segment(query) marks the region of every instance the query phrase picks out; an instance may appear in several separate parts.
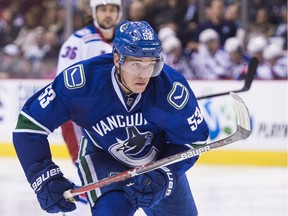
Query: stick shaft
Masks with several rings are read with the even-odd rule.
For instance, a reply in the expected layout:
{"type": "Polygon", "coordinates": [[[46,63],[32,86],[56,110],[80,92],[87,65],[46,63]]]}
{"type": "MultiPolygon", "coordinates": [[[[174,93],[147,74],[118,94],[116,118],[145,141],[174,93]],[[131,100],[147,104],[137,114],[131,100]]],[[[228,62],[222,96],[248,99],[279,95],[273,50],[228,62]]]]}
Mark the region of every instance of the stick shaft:
{"type": "Polygon", "coordinates": [[[155,161],[140,167],[135,168],[118,174],[114,176],[105,178],[94,183],[88,184],[79,188],[73,189],[69,191],[64,192],[64,197],[69,200],[74,196],[108,185],[128,179],[141,174],[146,173],[164,166],[166,166],[200,155],[212,149],[218,148],[235,142],[240,140],[245,139],[250,135],[250,118],[247,107],[240,97],[233,93],[229,94],[234,98],[236,105],[238,117],[238,122],[236,132],[231,135],[230,136],[198,148],[192,149],[155,161]]]}

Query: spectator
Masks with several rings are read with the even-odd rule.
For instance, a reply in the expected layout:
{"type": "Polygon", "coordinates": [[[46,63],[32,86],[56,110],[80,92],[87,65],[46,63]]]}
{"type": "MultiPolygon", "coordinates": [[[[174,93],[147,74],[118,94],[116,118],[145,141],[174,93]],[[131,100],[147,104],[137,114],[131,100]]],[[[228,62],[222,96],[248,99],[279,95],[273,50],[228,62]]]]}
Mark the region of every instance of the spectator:
{"type": "Polygon", "coordinates": [[[287,42],[288,32],[287,34],[288,29],[287,18],[288,20],[287,15],[287,7],[283,6],[285,7],[282,7],[281,12],[281,18],[282,18],[279,24],[276,29],[275,34],[276,37],[282,38],[283,42],[283,48],[286,49],[287,49],[287,42]]]}
{"type": "Polygon", "coordinates": [[[256,17],[257,11],[261,8],[263,8],[267,6],[268,2],[268,0],[252,0],[248,1],[248,12],[249,18],[248,18],[250,23],[254,21],[256,17]]]}
{"type": "MultiPolygon", "coordinates": [[[[163,1],[159,0],[142,0],[143,3],[145,7],[145,17],[144,15],[143,20],[147,21],[149,24],[155,28],[154,17],[154,15],[158,13],[161,9],[160,8],[162,7],[163,1]]],[[[126,11],[128,11],[130,6],[130,4],[135,0],[126,0],[129,2],[126,7],[127,8],[126,11]]],[[[127,19],[129,19],[128,15],[126,12],[127,16],[126,14],[127,19]]],[[[125,14],[124,17],[122,18],[125,18],[125,14]]]]}
{"type": "Polygon", "coordinates": [[[25,15],[25,24],[21,29],[15,41],[14,42],[16,45],[20,47],[21,52],[25,53],[27,49],[28,51],[30,48],[34,43],[35,34],[35,30],[37,26],[37,21],[39,17],[37,17],[37,15],[30,11],[28,11],[25,15]]]}
{"type": "Polygon", "coordinates": [[[28,61],[25,61],[25,59],[21,58],[21,54],[20,50],[17,45],[13,44],[9,44],[4,47],[2,51],[2,55],[0,67],[0,71],[5,72],[6,72],[6,76],[10,78],[31,78],[31,63],[30,65],[28,61]]]}
{"type": "Polygon", "coordinates": [[[226,53],[220,49],[220,38],[218,34],[215,30],[211,29],[207,29],[200,33],[199,39],[200,43],[199,46],[198,51],[192,54],[192,58],[191,63],[193,68],[195,68],[196,77],[199,79],[215,79],[226,78],[224,79],[230,78],[230,76],[225,69],[227,67],[222,63],[226,63],[228,61],[223,61],[223,58],[228,58],[226,53]]]}
{"type": "Polygon", "coordinates": [[[48,31],[46,31],[44,37],[44,42],[47,46],[48,48],[45,53],[45,54],[41,59],[40,69],[39,70],[41,78],[48,78],[52,79],[55,78],[56,74],[57,57],[59,53],[60,48],[58,44],[57,36],[54,32],[48,31]]]}
{"type": "Polygon", "coordinates": [[[242,25],[238,22],[240,21],[239,14],[239,4],[233,3],[235,4],[232,4],[228,5],[225,11],[224,17],[226,21],[232,22],[236,23],[236,26],[239,27],[242,25]]]}
{"type": "Polygon", "coordinates": [[[13,42],[16,38],[20,30],[20,27],[15,24],[13,18],[13,11],[9,8],[5,8],[2,12],[2,16],[0,20],[0,39],[1,37],[0,43],[0,47],[4,47],[4,46],[13,42]]]}
{"type": "MultiPolygon", "coordinates": [[[[242,23],[240,22],[239,15],[240,1],[236,0],[206,0],[205,3],[209,3],[209,7],[205,8],[206,22],[198,24],[198,15],[199,9],[197,0],[134,0],[122,0],[123,6],[126,10],[131,9],[131,16],[130,20],[146,20],[158,31],[160,36],[160,29],[168,27],[173,29],[175,37],[179,39],[182,45],[182,56],[195,56],[190,54],[195,52],[198,56],[198,42],[200,33],[205,29],[210,27],[217,31],[220,36],[221,43],[220,47],[224,49],[223,36],[229,38],[234,34],[230,34],[236,25],[236,36],[246,49],[246,44],[253,38],[262,34],[269,43],[278,43],[283,49],[287,49],[287,3],[283,0],[267,1],[269,0],[254,0],[248,1],[249,15],[250,25],[245,30],[241,28],[242,23]]],[[[31,53],[33,50],[28,47],[34,47],[37,40],[33,31],[38,26],[44,27],[53,43],[52,47],[42,59],[41,64],[49,64],[48,68],[44,65],[43,73],[36,73],[37,76],[51,77],[55,70],[51,67],[54,61],[52,58],[66,39],[65,24],[65,1],[49,0],[42,0],[20,1],[12,0],[8,2],[3,2],[0,14],[0,48],[8,44],[13,43],[19,45],[20,49],[19,57],[24,53],[31,53]]],[[[72,1],[73,11],[73,17],[71,21],[74,25],[74,31],[85,25],[93,22],[93,19],[89,4],[89,0],[81,0],[77,1],[72,1]]],[[[259,59],[264,58],[260,52],[259,59]]],[[[189,69],[189,74],[194,71],[189,69]]],[[[199,47],[203,47],[202,43],[199,47]]]]}
{"type": "Polygon", "coordinates": [[[263,36],[259,36],[250,39],[247,45],[247,50],[250,57],[257,57],[260,63],[263,63],[263,51],[265,47],[268,43],[265,37],[263,36]]]}
{"type": "Polygon", "coordinates": [[[224,58],[223,60],[227,60],[227,66],[225,69],[231,78],[236,79],[234,80],[243,79],[244,77],[246,72],[247,64],[247,59],[244,55],[244,48],[240,41],[237,37],[230,37],[232,38],[228,38],[225,42],[224,49],[226,53],[227,51],[228,57],[229,55],[228,59],[224,58]]]}
{"type": "Polygon", "coordinates": [[[157,31],[162,25],[169,23],[177,23],[175,24],[180,25],[183,23],[185,15],[187,8],[187,1],[185,0],[166,0],[165,3],[161,9],[157,14],[154,14],[155,21],[154,21],[157,27],[157,31]]]}
{"type": "Polygon", "coordinates": [[[287,57],[287,53],[284,53],[284,52],[281,47],[276,44],[272,44],[274,43],[267,45],[264,49],[263,53],[263,57],[265,62],[269,67],[270,71],[270,74],[273,76],[270,78],[277,79],[287,79],[288,70],[287,57]]]}
{"type": "Polygon", "coordinates": [[[167,64],[175,69],[180,73],[187,79],[191,79],[194,78],[193,73],[193,71],[189,61],[183,53],[182,45],[180,40],[175,36],[171,35],[172,36],[167,37],[162,41],[163,49],[163,54],[164,60],[167,64]]]}
{"type": "Polygon", "coordinates": [[[164,26],[162,27],[161,27],[158,33],[158,35],[159,39],[163,42],[166,39],[172,36],[172,37],[175,36],[176,36],[176,32],[175,28],[173,28],[170,26],[164,26]]]}
{"type": "Polygon", "coordinates": [[[187,7],[187,11],[186,9],[185,16],[183,22],[179,24],[179,29],[181,29],[181,30],[178,35],[179,39],[180,39],[183,46],[184,47],[186,47],[189,42],[191,38],[191,35],[195,35],[198,25],[198,9],[197,0],[188,0],[187,7]]]}
{"type": "Polygon", "coordinates": [[[218,33],[220,41],[220,45],[223,46],[225,42],[229,37],[233,37],[236,36],[237,28],[236,23],[233,21],[227,21],[224,16],[225,14],[225,7],[224,0],[212,0],[210,5],[209,16],[209,20],[203,23],[200,23],[196,35],[196,41],[198,41],[201,32],[205,30],[210,28],[215,30],[218,33]]]}
{"type": "Polygon", "coordinates": [[[35,29],[35,38],[34,42],[36,42],[30,46],[30,49],[25,51],[23,55],[27,60],[31,61],[32,65],[32,73],[34,78],[50,77],[55,76],[55,70],[57,63],[57,59],[60,48],[58,45],[57,37],[55,33],[53,32],[46,31],[43,27],[40,26],[35,29]],[[45,66],[41,66],[44,62],[47,63],[51,66],[52,61],[54,64],[54,70],[49,68],[48,70],[42,68],[48,68],[45,66]],[[53,73],[52,75],[49,73],[53,73]]]}
{"type": "Polygon", "coordinates": [[[26,59],[28,59],[32,61],[37,61],[41,59],[46,53],[50,49],[48,44],[46,44],[44,38],[46,31],[43,27],[39,26],[34,30],[34,39],[33,43],[29,46],[29,49],[26,49],[23,55],[26,59]]]}
{"type": "Polygon", "coordinates": [[[143,1],[141,0],[133,0],[128,7],[128,17],[127,15],[128,20],[133,21],[140,21],[144,19],[146,11],[145,9],[145,5],[143,1]]]}
{"type": "Polygon", "coordinates": [[[263,36],[256,36],[258,37],[251,38],[248,43],[247,48],[248,53],[250,56],[251,57],[255,57],[258,59],[259,63],[256,73],[256,79],[273,79],[273,76],[270,69],[268,65],[264,63],[263,52],[268,43],[265,37],[263,36]]]}
{"type": "Polygon", "coordinates": [[[253,22],[249,25],[248,32],[248,40],[251,38],[262,35],[263,36],[267,39],[272,36],[273,36],[275,32],[275,28],[273,24],[270,21],[268,16],[268,12],[265,8],[261,8],[257,11],[256,15],[255,22],[253,22]]]}
{"type": "MultiPolygon", "coordinates": [[[[146,13],[146,14],[143,20],[147,21],[154,29],[155,29],[157,33],[162,26],[160,26],[169,22],[174,22],[175,20],[175,14],[177,7],[172,1],[170,5],[168,0],[165,1],[161,0],[143,0],[145,5],[146,13]]],[[[182,1],[180,1],[181,5],[183,4],[182,1]]]]}

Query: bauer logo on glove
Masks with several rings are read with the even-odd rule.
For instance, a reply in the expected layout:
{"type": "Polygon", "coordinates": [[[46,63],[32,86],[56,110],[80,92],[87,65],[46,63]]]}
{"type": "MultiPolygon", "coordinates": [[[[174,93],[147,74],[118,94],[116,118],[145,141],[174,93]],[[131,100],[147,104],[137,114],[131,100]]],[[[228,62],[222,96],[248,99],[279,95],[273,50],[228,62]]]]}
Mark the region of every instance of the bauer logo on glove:
{"type": "Polygon", "coordinates": [[[49,170],[45,173],[44,173],[35,180],[31,185],[31,186],[35,193],[36,192],[40,190],[42,186],[42,183],[54,176],[59,175],[57,174],[62,174],[62,173],[59,167],[58,168],[54,168],[50,170],[49,170]]]}

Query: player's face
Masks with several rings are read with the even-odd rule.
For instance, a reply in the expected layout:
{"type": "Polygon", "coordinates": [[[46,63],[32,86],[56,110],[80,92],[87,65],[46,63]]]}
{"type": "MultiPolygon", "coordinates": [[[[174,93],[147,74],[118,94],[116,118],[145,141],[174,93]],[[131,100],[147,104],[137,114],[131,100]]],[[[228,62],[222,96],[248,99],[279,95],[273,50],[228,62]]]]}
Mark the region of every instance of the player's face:
{"type": "MultiPolygon", "coordinates": [[[[135,93],[141,93],[144,91],[148,84],[152,74],[154,70],[155,62],[155,58],[144,58],[126,57],[124,62],[121,66],[121,74],[122,78],[131,91],[135,93]]],[[[119,63],[118,66],[119,68],[119,63]]]]}
{"type": "Polygon", "coordinates": [[[210,51],[208,52],[214,53],[220,48],[220,44],[218,39],[213,39],[211,40],[210,40],[207,42],[206,43],[207,49],[210,51]]]}
{"type": "Polygon", "coordinates": [[[118,18],[119,12],[119,7],[116,5],[109,4],[107,5],[101,5],[96,8],[96,16],[98,23],[101,27],[105,29],[109,29],[113,27],[118,18]]]}

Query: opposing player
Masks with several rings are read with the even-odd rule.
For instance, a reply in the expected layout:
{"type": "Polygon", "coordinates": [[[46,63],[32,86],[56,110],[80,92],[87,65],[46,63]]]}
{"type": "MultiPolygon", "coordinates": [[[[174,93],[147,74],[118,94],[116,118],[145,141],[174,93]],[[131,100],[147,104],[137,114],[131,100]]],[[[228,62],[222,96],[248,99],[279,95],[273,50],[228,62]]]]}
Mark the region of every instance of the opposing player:
{"type": "MultiPolygon", "coordinates": [[[[93,19],[93,23],[73,33],[64,43],[61,48],[58,59],[57,74],[58,74],[68,67],[75,63],[101,54],[112,52],[112,42],[114,35],[114,31],[122,16],[122,11],[121,0],[90,0],[90,6],[92,10],[93,19]]],[[[71,121],[69,121],[61,126],[63,137],[67,146],[73,162],[77,161],[79,143],[82,135],[81,129],[71,121]]]]}
{"type": "MultiPolygon", "coordinates": [[[[64,69],[79,61],[87,59],[102,54],[112,52],[112,42],[114,35],[114,31],[122,16],[122,9],[121,0],[90,0],[90,7],[92,11],[93,23],[90,24],[72,34],[64,43],[61,48],[58,59],[57,74],[61,73],[64,69]]],[[[73,122],[72,121],[68,121],[62,125],[61,124],[62,134],[65,142],[68,148],[73,164],[77,160],[81,136],[82,136],[82,129],[73,122]]],[[[83,197],[77,203],[77,211],[65,215],[74,216],[83,215],[83,212],[87,212],[87,201],[85,197],[83,197]]],[[[77,176],[72,178],[75,183],[80,184],[79,178],[77,176]]]]}
{"type": "MultiPolygon", "coordinates": [[[[67,201],[63,197],[63,192],[68,189],[73,188],[73,184],[65,178],[57,165],[52,162],[47,136],[56,128],[70,119],[85,129],[81,142],[78,166],[79,172],[83,185],[125,171],[131,167],[140,166],[151,162],[205,143],[208,137],[208,128],[193,93],[186,80],[181,74],[164,63],[161,56],[162,46],[154,30],[145,22],[133,22],[125,21],[117,27],[113,44],[113,53],[102,55],[75,64],[61,72],[53,82],[45,87],[29,99],[25,104],[19,116],[17,125],[13,135],[14,146],[27,178],[32,188],[36,194],[41,207],[48,212],[71,211],[75,209],[75,204],[67,201]]],[[[91,207],[92,215],[126,216],[133,215],[138,208],[142,208],[147,215],[161,215],[170,216],[181,215],[186,216],[197,215],[197,210],[185,173],[196,162],[197,156],[150,172],[125,181],[113,184],[87,193],[91,207]]]]}

